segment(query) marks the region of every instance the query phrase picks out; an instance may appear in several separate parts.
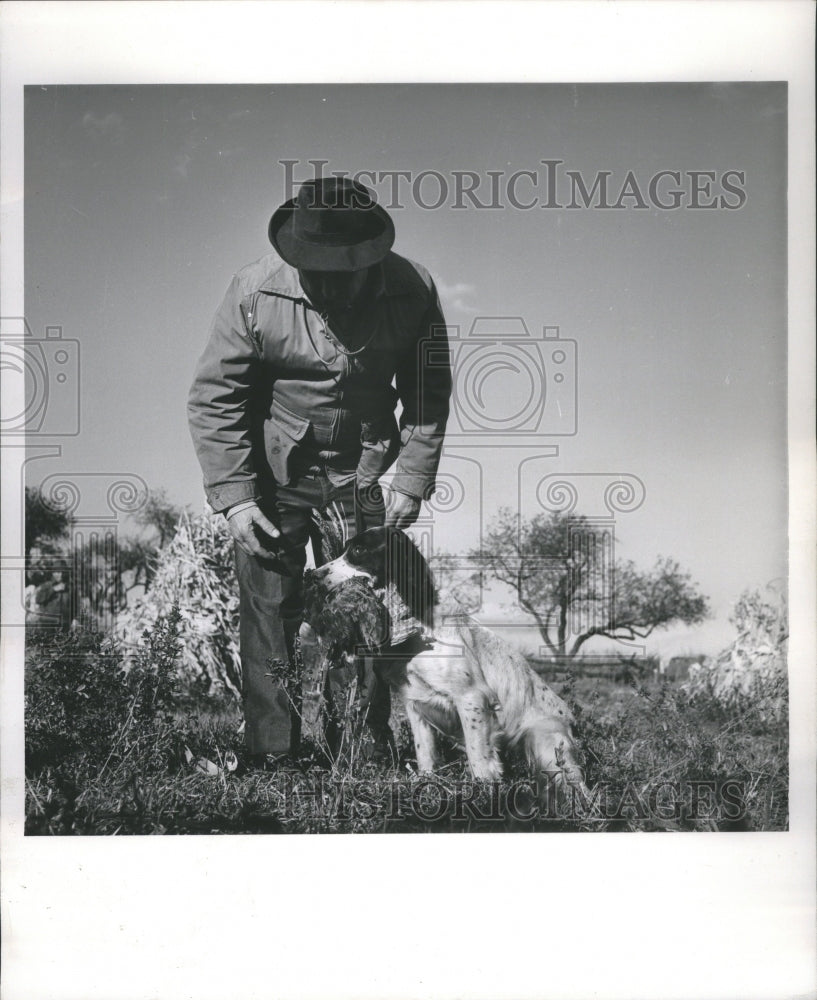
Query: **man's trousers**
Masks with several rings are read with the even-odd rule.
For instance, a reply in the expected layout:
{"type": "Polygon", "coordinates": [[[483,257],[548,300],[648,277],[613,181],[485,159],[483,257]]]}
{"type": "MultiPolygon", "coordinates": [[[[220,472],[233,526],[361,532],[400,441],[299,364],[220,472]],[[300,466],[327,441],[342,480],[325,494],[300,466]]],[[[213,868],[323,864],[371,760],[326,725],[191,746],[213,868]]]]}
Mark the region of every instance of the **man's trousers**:
{"type": "MultiPolygon", "coordinates": [[[[260,508],[282,533],[284,545],[273,550],[281,555],[268,560],[249,555],[235,545],[235,561],[240,593],[240,648],[242,665],[246,747],[250,754],[297,752],[300,736],[299,700],[280,678],[294,671],[294,643],[303,618],[303,578],[307,541],[312,541],[316,566],[326,561],[320,531],[312,512],[331,510],[338,523],[343,524],[349,539],[359,530],[384,524],[383,498],[373,500],[369,490],[363,504],[357,496],[354,481],[342,487],[333,487],[323,475],[305,476],[286,488],[275,484],[259,502],[260,508]]],[[[390,704],[387,690],[373,675],[370,662],[368,678],[360,691],[371,722],[387,727],[390,704]]],[[[330,671],[328,688],[332,700],[341,702],[347,677],[343,671],[330,671]]]]}

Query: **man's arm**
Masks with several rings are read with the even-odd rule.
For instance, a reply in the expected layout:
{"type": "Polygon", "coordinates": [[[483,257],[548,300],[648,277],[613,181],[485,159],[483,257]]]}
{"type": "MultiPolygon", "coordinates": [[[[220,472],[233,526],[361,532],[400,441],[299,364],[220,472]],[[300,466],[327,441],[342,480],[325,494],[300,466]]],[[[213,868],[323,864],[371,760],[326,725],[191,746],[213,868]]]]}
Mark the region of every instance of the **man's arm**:
{"type": "Polygon", "coordinates": [[[267,539],[274,541],[280,537],[279,531],[265,516],[255,502],[258,496],[257,483],[252,461],[252,448],[250,428],[250,408],[255,379],[260,378],[260,359],[250,336],[242,309],[238,279],[234,278],[213,321],[207,346],[198,363],[188,402],[189,426],[204,477],[204,483],[208,501],[213,510],[226,514],[228,526],[237,544],[248,554],[269,558],[270,550],[267,539]]]}
{"type": "Polygon", "coordinates": [[[197,366],[188,401],[188,415],[190,431],[202,470],[208,502],[214,511],[222,512],[240,502],[258,498],[257,482],[253,466],[249,411],[254,381],[259,375],[260,359],[248,330],[243,312],[238,278],[234,278],[214,318],[208,342],[197,366]]]}
{"type": "MultiPolygon", "coordinates": [[[[423,319],[416,347],[408,351],[397,369],[396,386],[403,408],[400,422],[401,446],[391,487],[396,493],[419,500],[428,497],[434,492],[436,474],[440,459],[448,416],[452,384],[450,358],[445,322],[436,290],[432,281],[429,304],[423,319]]],[[[403,502],[400,496],[392,501],[399,506],[403,502]]]]}

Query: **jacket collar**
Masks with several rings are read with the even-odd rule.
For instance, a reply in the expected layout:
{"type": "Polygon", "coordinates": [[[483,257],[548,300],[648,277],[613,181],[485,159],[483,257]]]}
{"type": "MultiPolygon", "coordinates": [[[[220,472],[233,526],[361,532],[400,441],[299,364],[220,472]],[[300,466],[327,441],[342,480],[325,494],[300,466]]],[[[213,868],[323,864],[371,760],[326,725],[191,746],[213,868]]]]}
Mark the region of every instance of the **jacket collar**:
{"type": "MultiPolygon", "coordinates": [[[[301,285],[297,268],[279,259],[279,266],[275,267],[258,289],[261,291],[309,303],[308,295],[301,285]]],[[[402,295],[411,290],[403,275],[394,254],[390,253],[377,265],[373,297],[378,298],[384,295],[389,297],[402,295]]]]}

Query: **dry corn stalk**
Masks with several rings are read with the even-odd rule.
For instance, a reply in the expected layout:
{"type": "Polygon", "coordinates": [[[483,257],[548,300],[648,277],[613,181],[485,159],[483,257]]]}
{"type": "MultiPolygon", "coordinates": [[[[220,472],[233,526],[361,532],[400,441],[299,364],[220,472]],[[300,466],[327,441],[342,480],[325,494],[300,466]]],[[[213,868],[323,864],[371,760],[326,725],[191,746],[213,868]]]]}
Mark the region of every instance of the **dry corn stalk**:
{"type": "Polygon", "coordinates": [[[735,708],[750,702],[764,718],[778,720],[784,718],[787,708],[787,672],[786,647],[788,630],[785,600],[781,593],[772,593],[768,598],[755,591],[747,592],[739,598],[732,621],[738,631],[736,639],[713,659],[707,658],[691,667],[689,679],[684,686],[691,695],[708,694],[725,706],[735,708]]]}
{"type": "Polygon", "coordinates": [[[232,538],[222,518],[206,514],[195,515],[183,514],[173,539],[158,551],[155,574],[148,591],[118,617],[116,632],[129,645],[139,644],[144,631],[152,627],[160,615],[166,615],[174,604],[179,607],[182,651],[179,668],[183,681],[204,687],[207,693],[217,695],[227,691],[240,698],[241,670],[238,640],[239,607],[238,588],[234,570],[232,538]]]}

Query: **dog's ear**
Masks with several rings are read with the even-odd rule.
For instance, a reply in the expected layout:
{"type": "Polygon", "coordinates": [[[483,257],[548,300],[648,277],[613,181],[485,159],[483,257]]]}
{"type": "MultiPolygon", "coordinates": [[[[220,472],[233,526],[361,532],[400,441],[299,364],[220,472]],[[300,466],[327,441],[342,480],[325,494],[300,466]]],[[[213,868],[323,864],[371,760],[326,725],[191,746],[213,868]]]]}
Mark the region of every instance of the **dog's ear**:
{"type": "Polygon", "coordinates": [[[397,591],[413,616],[429,627],[433,627],[433,613],[437,598],[432,574],[425,558],[406,533],[396,528],[388,528],[386,536],[386,582],[394,585],[397,591]]]}

